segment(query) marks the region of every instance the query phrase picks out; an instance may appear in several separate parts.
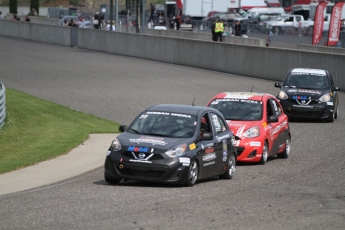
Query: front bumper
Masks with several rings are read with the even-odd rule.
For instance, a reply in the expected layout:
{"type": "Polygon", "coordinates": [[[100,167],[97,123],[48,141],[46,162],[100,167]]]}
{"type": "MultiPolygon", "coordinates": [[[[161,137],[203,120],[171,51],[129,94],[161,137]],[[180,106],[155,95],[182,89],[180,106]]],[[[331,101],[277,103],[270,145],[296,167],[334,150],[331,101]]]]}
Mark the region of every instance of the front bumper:
{"type": "Polygon", "coordinates": [[[280,102],[284,110],[288,117],[293,118],[302,118],[321,119],[325,119],[329,117],[334,111],[334,106],[333,102],[321,102],[317,104],[309,105],[299,105],[289,102],[291,101],[285,100],[280,100],[280,102]]]}
{"type": "Polygon", "coordinates": [[[129,159],[124,157],[119,154],[112,154],[106,157],[104,169],[105,171],[105,176],[116,179],[122,179],[142,181],[153,182],[169,183],[178,184],[185,184],[188,178],[189,170],[189,165],[184,164],[180,163],[180,161],[178,157],[157,160],[153,160],[151,163],[139,162],[138,161],[134,162],[129,159]]]}
{"type": "Polygon", "coordinates": [[[237,152],[238,156],[237,158],[238,162],[259,162],[261,159],[263,148],[263,142],[260,137],[255,137],[257,138],[253,138],[240,140],[237,146],[237,152]]]}

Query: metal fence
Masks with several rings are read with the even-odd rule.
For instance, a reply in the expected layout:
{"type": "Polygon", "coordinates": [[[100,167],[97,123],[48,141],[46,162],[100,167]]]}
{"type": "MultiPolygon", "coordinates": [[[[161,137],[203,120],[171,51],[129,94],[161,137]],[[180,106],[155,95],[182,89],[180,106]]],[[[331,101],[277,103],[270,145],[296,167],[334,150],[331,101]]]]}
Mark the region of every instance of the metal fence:
{"type": "Polygon", "coordinates": [[[5,103],[6,99],[5,92],[5,87],[0,81],[0,128],[4,125],[4,121],[6,116],[6,108],[5,103]]]}

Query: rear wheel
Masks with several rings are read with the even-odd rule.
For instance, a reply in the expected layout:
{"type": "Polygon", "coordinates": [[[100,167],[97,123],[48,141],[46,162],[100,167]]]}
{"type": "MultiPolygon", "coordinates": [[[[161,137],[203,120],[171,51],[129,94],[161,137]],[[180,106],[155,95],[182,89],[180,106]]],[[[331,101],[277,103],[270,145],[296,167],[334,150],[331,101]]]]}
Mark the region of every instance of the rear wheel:
{"type": "Polygon", "coordinates": [[[263,149],[261,158],[259,163],[263,165],[267,162],[268,156],[268,145],[266,140],[263,148],[263,149]]]}
{"type": "Polygon", "coordinates": [[[187,186],[189,187],[194,185],[196,182],[198,178],[198,164],[196,160],[193,160],[189,168],[189,172],[187,180],[186,185],[187,186]]]}
{"type": "Polygon", "coordinates": [[[236,167],[236,158],[234,153],[231,153],[229,157],[227,167],[225,173],[219,176],[222,179],[232,179],[234,175],[236,167]]]}
{"type": "Polygon", "coordinates": [[[115,185],[119,184],[120,183],[121,179],[117,179],[111,178],[105,175],[104,174],[105,181],[110,184],[115,185]]]}
{"type": "Polygon", "coordinates": [[[283,152],[279,154],[277,154],[277,157],[282,158],[286,158],[284,159],[288,158],[288,157],[290,153],[291,142],[291,138],[289,134],[285,142],[285,148],[283,152]]]}

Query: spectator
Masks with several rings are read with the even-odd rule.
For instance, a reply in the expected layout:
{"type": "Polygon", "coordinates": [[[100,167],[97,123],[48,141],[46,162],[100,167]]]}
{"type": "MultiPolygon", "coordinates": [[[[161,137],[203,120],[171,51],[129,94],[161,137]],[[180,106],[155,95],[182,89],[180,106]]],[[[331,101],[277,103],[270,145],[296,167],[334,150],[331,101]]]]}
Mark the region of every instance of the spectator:
{"type": "Polygon", "coordinates": [[[175,21],[175,17],[171,15],[170,20],[169,18],[169,23],[170,29],[174,29],[175,21]]]}
{"type": "Polygon", "coordinates": [[[22,21],[25,22],[30,22],[31,21],[28,15],[26,15],[24,20],[22,21]]]}
{"type": "Polygon", "coordinates": [[[37,16],[37,12],[35,8],[32,8],[31,11],[31,15],[36,17],[37,16]]]}
{"type": "Polygon", "coordinates": [[[80,10],[77,10],[76,16],[81,17],[82,14],[81,14],[80,10]]]}
{"type": "Polygon", "coordinates": [[[148,22],[154,21],[154,17],[155,9],[154,5],[152,3],[148,4],[150,5],[150,16],[148,22]]]}
{"type": "Polygon", "coordinates": [[[3,16],[1,10],[0,13],[0,19],[3,19],[3,16]]]}
{"type": "Polygon", "coordinates": [[[235,32],[235,36],[242,36],[242,33],[241,24],[239,20],[236,20],[235,23],[235,27],[234,28],[235,32]]]}
{"type": "Polygon", "coordinates": [[[266,46],[269,47],[270,47],[273,37],[273,32],[270,30],[268,30],[267,33],[266,46]]]}
{"type": "Polygon", "coordinates": [[[165,19],[163,14],[160,14],[158,21],[160,25],[165,25],[165,19]]]}
{"type": "Polygon", "coordinates": [[[218,41],[222,42],[222,35],[224,31],[224,24],[221,20],[217,20],[216,25],[215,23],[215,27],[216,41],[220,40],[218,41]]]}
{"type": "Polygon", "coordinates": [[[65,18],[63,26],[68,26],[68,22],[65,18]]]}
{"type": "Polygon", "coordinates": [[[179,30],[180,29],[181,19],[181,18],[178,14],[175,18],[176,28],[176,30],[179,30]]]}
{"type": "Polygon", "coordinates": [[[68,22],[68,26],[76,26],[76,25],[73,19],[70,19],[69,24],[68,22]]]}
{"type": "Polygon", "coordinates": [[[104,24],[105,26],[104,15],[104,14],[100,13],[99,16],[99,22],[100,28],[101,30],[104,24]]]}
{"type": "Polygon", "coordinates": [[[99,13],[97,11],[93,18],[93,21],[94,29],[99,29],[100,21],[99,13]]]}
{"type": "Polygon", "coordinates": [[[13,19],[11,20],[16,21],[20,21],[20,19],[15,13],[13,16],[13,19]]]}
{"type": "Polygon", "coordinates": [[[212,41],[217,41],[218,39],[217,40],[217,35],[215,31],[215,27],[217,22],[218,22],[218,21],[217,17],[216,20],[212,22],[211,30],[212,34],[212,41]]]}
{"type": "Polygon", "coordinates": [[[106,30],[108,31],[113,30],[111,31],[116,31],[115,28],[115,20],[113,20],[112,26],[110,20],[108,20],[107,23],[106,30]]]}

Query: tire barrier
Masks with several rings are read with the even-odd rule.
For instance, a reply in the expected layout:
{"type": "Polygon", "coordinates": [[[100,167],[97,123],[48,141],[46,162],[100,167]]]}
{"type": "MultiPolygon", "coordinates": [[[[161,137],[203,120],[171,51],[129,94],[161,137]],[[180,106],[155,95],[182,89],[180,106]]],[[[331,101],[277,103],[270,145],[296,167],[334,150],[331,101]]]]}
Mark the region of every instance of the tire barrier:
{"type": "Polygon", "coordinates": [[[6,108],[5,103],[6,99],[5,92],[5,87],[1,81],[0,84],[0,129],[4,124],[5,119],[6,115],[6,108]]]}

